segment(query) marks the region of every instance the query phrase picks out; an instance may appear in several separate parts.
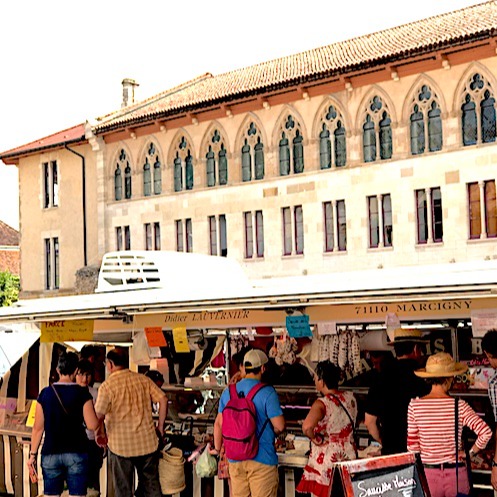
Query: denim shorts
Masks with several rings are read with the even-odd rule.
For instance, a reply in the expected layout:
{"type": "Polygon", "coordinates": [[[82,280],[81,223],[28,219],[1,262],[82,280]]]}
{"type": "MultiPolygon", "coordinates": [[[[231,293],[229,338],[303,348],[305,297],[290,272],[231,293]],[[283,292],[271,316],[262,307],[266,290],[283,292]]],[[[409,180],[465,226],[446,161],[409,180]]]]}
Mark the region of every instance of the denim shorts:
{"type": "Polygon", "coordinates": [[[64,489],[64,482],[66,482],[70,495],[77,496],[85,496],[87,492],[88,466],[88,455],[85,453],[62,453],[60,454],[54,454],[42,455],[41,462],[44,484],[44,494],[48,496],[53,495],[60,495],[64,489]]]}

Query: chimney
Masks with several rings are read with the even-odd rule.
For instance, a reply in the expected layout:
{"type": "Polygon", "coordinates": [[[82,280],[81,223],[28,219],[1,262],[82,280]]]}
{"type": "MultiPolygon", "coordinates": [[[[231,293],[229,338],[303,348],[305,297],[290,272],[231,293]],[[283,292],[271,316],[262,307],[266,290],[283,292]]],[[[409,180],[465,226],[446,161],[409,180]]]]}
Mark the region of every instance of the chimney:
{"type": "Polygon", "coordinates": [[[138,87],[139,85],[134,79],[126,78],[122,80],[123,99],[122,102],[122,108],[127,107],[135,102],[135,87],[138,87]]]}

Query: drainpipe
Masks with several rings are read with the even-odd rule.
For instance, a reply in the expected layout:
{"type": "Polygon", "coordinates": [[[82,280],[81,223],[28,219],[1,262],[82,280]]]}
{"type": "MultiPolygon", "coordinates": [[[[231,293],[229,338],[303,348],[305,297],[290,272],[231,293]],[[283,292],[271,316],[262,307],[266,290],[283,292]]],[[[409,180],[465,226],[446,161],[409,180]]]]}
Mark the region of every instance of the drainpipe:
{"type": "Polygon", "coordinates": [[[85,158],[83,155],[68,147],[66,143],[63,144],[65,149],[81,158],[82,162],[82,200],[83,222],[83,239],[84,261],[84,266],[87,267],[87,234],[86,211],[86,175],[85,158]]]}

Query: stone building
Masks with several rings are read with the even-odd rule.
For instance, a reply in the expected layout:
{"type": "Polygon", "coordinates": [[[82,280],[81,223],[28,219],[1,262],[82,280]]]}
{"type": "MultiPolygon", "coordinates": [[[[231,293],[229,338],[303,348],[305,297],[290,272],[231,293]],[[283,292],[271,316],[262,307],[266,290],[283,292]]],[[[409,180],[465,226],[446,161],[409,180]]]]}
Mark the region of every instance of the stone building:
{"type": "Polygon", "coordinates": [[[252,278],[331,273],[345,271],[495,259],[497,240],[496,168],[497,2],[489,2],[215,76],[206,74],[140,102],[134,102],[135,80],[123,80],[123,107],[109,115],[0,154],[2,161],[19,167],[21,238],[21,281],[23,297],[74,292],[77,270],[98,265],[105,252],[116,250],[183,250],[238,259],[252,278]]]}

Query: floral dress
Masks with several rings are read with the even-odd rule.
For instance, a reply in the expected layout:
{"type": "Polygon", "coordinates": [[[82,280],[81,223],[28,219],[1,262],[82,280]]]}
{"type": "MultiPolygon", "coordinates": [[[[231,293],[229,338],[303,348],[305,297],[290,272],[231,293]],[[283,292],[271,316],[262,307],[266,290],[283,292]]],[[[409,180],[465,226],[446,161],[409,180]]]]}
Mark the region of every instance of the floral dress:
{"type": "Polygon", "coordinates": [[[304,469],[303,476],[296,489],[298,492],[309,493],[318,497],[330,497],[332,478],[334,463],[356,458],[356,448],[353,436],[353,427],[347,414],[344,409],[346,409],[355,423],[357,415],[357,402],[352,392],[345,391],[333,393],[319,399],[325,406],[325,415],[317,424],[314,433],[323,436],[323,444],[317,445],[311,440],[311,449],[307,464],[304,469]]]}

